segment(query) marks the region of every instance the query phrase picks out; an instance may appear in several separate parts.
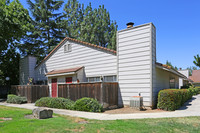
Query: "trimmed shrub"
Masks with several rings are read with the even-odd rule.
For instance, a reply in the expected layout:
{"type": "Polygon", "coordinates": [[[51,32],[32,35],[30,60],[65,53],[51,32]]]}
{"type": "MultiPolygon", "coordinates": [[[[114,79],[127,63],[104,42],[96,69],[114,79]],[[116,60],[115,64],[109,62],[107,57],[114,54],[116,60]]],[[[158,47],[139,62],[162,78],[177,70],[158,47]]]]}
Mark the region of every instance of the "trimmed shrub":
{"type": "Polygon", "coordinates": [[[7,103],[11,103],[18,104],[26,103],[27,102],[27,98],[26,97],[22,97],[11,94],[7,96],[7,103]]]}
{"type": "Polygon", "coordinates": [[[68,99],[62,98],[61,97],[57,98],[48,97],[44,97],[36,101],[35,105],[41,107],[57,108],[60,109],[71,109],[72,111],[74,103],[74,102],[68,99]]]}
{"type": "Polygon", "coordinates": [[[75,102],[74,109],[80,111],[95,112],[101,112],[103,111],[103,107],[102,106],[96,99],[84,97],[84,98],[79,99],[75,102]]]}
{"type": "Polygon", "coordinates": [[[188,100],[192,98],[193,92],[189,89],[164,89],[166,90],[161,90],[158,95],[158,102],[157,107],[160,109],[166,110],[173,111],[179,108],[188,100]]]}

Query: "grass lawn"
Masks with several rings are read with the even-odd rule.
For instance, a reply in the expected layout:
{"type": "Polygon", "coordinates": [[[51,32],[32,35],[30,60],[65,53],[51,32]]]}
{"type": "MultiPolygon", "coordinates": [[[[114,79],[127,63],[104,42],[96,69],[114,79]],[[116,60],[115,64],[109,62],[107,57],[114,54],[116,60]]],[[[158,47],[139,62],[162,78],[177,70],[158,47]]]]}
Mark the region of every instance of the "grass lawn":
{"type": "Polygon", "coordinates": [[[150,133],[148,132],[158,133],[163,132],[161,133],[178,132],[182,133],[185,132],[193,132],[195,133],[200,132],[200,117],[194,117],[176,118],[154,119],[127,120],[102,121],[94,120],[89,120],[85,119],[66,116],[58,115],[54,115],[54,118],[40,120],[36,119],[28,119],[23,116],[33,113],[31,112],[33,111],[24,109],[10,107],[0,106],[0,133],[49,133],[56,132],[60,133],[69,132],[85,132],[89,133],[112,132],[116,133],[123,132],[127,133],[128,132],[133,133],[141,132],[145,132],[150,133]],[[3,118],[12,118],[12,120],[3,120],[3,118]]]}

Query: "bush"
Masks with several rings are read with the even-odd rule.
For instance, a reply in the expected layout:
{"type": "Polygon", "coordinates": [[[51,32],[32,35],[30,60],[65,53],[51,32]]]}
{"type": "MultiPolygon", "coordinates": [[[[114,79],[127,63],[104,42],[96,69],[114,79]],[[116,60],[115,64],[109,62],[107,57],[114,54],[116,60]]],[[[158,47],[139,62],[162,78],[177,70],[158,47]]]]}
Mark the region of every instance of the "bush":
{"type": "Polygon", "coordinates": [[[73,109],[74,102],[68,99],[62,98],[56,98],[48,97],[44,97],[36,101],[35,105],[41,107],[57,108],[60,109],[73,109]]]}
{"type": "Polygon", "coordinates": [[[26,97],[22,97],[11,94],[7,96],[7,103],[11,103],[18,104],[26,103],[27,102],[27,98],[26,97]]]}
{"type": "Polygon", "coordinates": [[[102,106],[96,99],[84,97],[84,98],[79,99],[75,102],[74,109],[80,111],[95,112],[101,112],[103,111],[103,107],[102,106]]]}
{"type": "Polygon", "coordinates": [[[188,89],[164,89],[166,90],[161,90],[158,95],[158,103],[157,107],[160,109],[166,110],[173,111],[181,107],[187,100],[191,99],[193,94],[192,90],[188,89]]]}
{"type": "Polygon", "coordinates": [[[193,93],[191,94],[195,95],[199,94],[200,90],[200,88],[196,87],[190,87],[189,90],[193,93]]]}

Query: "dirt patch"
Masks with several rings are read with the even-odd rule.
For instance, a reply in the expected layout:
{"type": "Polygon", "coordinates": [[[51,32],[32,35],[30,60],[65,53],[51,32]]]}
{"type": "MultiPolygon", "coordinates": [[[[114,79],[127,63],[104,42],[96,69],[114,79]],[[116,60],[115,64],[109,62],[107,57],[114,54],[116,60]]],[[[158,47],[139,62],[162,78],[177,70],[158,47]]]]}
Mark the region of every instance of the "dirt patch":
{"type": "Polygon", "coordinates": [[[81,118],[76,117],[74,120],[74,122],[81,124],[87,124],[89,122],[81,118]]]}
{"type": "Polygon", "coordinates": [[[85,128],[84,126],[79,127],[81,128],[69,129],[65,129],[66,131],[77,132],[82,132],[86,129],[85,128]]]}
{"type": "Polygon", "coordinates": [[[12,118],[7,118],[1,117],[0,119],[6,121],[12,120],[12,118]]]}
{"type": "Polygon", "coordinates": [[[166,111],[155,109],[151,110],[153,109],[144,109],[141,111],[138,110],[133,108],[127,107],[122,107],[124,108],[119,108],[110,110],[106,110],[106,111],[102,113],[109,114],[122,114],[137,113],[153,113],[166,112],[166,111]]]}
{"type": "Polygon", "coordinates": [[[32,115],[25,115],[24,117],[28,119],[37,119],[32,115]]]}

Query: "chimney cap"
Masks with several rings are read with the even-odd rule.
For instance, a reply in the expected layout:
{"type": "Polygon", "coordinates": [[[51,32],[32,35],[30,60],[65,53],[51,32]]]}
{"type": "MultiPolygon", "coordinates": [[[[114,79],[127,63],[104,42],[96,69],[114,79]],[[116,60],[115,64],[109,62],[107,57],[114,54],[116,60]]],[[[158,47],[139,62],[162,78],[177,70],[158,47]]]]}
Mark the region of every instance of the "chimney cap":
{"type": "Polygon", "coordinates": [[[133,27],[134,23],[132,22],[130,22],[126,24],[127,26],[127,28],[133,27]]]}

